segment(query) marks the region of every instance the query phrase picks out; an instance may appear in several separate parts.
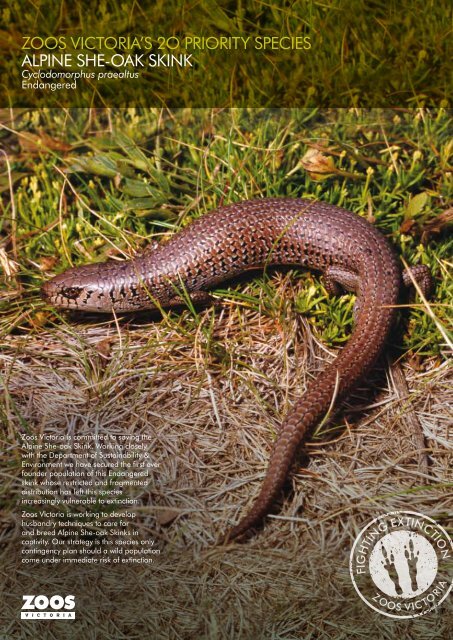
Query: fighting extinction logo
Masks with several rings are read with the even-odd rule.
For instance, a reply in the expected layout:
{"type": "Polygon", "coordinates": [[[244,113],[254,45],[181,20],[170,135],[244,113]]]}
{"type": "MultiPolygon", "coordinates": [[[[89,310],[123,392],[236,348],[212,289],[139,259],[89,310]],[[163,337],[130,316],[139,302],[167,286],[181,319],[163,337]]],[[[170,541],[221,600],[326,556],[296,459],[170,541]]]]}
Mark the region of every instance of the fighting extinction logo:
{"type": "Polygon", "coordinates": [[[387,513],[373,520],[361,531],[352,548],[350,559],[350,572],[354,586],[358,594],[366,604],[376,611],[391,618],[415,618],[434,610],[446,599],[452,587],[452,576],[448,573],[452,565],[453,551],[453,543],[445,530],[433,520],[417,512],[404,511],[387,513]]]}

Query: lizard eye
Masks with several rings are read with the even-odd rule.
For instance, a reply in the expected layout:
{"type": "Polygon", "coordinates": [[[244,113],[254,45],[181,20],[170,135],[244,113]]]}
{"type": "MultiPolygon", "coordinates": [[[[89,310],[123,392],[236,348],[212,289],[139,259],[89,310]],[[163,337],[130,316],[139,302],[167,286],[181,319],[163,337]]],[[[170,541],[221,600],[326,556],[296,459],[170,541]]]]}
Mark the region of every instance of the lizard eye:
{"type": "Polygon", "coordinates": [[[69,299],[74,299],[78,298],[83,289],[82,287],[66,287],[61,290],[61,295],[69,299]]]}

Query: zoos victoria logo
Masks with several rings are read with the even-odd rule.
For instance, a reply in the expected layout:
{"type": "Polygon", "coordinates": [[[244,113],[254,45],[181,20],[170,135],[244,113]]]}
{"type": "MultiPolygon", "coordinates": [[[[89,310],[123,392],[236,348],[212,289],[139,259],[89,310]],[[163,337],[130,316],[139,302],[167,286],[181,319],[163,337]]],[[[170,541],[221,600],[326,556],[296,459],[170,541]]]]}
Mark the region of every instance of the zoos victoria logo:
{"type": "Polygon", "coordinates": [[[23,602],[21,613],[21,619],[40,619],[38,620],[48,619],[63,620],[61,619],[71,620],[75,619],[75,595],[68,595],[64,597],[59,595],[54,595],[50,597],[43,595],[23,595],[23,602]]]}

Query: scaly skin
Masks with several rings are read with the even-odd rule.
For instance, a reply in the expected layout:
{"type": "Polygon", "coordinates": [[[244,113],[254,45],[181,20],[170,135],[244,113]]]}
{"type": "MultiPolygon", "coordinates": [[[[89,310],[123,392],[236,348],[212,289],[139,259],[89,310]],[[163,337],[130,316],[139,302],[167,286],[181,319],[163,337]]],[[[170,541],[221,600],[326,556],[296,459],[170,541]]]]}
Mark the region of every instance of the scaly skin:
{"type": "MultiPolygon", "coordinates": [[[[267,472],[259,494],[248,514],[225,536],[224,541],[241,537],[268,513],[288,474],[298,448],[308,432],[325,416],[333,400],[337,401],[345,396],[373,365],[382,350],[394,319],[395,309],[402,283],[401,269],[387,240],[369,223],[349,211],[317,201],[283,198],[271,198],[236,203],[216,210],[202,217],[163,244],[129,262],[92,264],[70,269],[43,285],[42,296],[53,305],[62,308],[104,312],[120,312],[171,306],[181,302],[181,291],[185,290],[195,302],[209,300],[208,288],[249,268],[271,265],[292,264],[313,268],[324,273],[329,291],[338,294],[339,286],[357,292],[355,329],[349,341],[335,360],[311,383],[285,419],[271,456],[267,472]]],[[[410,269],[427,295],[432,284],[426,267],[421,266],[410,269]]]]}

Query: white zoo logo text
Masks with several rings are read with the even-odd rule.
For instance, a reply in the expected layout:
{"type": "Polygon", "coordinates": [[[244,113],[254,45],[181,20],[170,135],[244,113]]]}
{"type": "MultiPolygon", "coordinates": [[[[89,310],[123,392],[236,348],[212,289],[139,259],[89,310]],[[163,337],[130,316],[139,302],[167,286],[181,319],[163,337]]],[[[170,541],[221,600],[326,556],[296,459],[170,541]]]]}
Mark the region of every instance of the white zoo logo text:
{"type": "Polygon", "coordinates": [[[21,619],[40,619],[38,620],[48,619],[63,620],[61,619],[71,620],[75,619],[75,595],[68,595],[64,597],[60,595],[54,595],[49,597],[45,595],[23,595],[23,603],[21,613],[21,619]]]}

